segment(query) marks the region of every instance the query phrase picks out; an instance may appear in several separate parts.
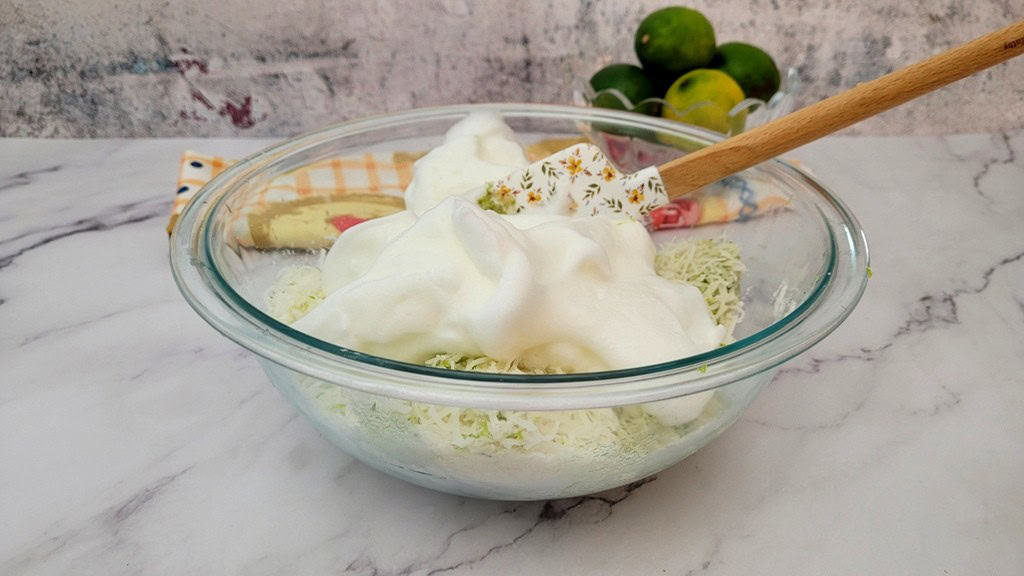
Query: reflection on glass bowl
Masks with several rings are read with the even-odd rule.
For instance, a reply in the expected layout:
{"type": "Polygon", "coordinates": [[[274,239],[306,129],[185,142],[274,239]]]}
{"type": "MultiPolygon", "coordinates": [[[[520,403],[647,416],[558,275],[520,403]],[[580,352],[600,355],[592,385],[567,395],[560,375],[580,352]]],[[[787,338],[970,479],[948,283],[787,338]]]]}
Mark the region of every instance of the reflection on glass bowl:
{"type": "MultiPolygon", "coordinates": [[[[791,112],[795,107],[795,98],[800,88],[800,81],[797,69],[790,67],[782,76],[779,90],[766,102],[756,98],[746,98],[734,106],[728,113],[730,129],[727,135],[736,134],[783,116],[791,112]]],[[[585,79],[573,92],[573,103],[578,106],[593,106],[597,98],[611,98],[622,104],[622,110],[658,117],[664,107],[670,108],[679,116],[705,106],[711,106],[711,102],[698,102],[684,110],[679,110],[662,98],[649,98],[634,103],[620,91],[614,88],[595,91],[585,79]]]]}

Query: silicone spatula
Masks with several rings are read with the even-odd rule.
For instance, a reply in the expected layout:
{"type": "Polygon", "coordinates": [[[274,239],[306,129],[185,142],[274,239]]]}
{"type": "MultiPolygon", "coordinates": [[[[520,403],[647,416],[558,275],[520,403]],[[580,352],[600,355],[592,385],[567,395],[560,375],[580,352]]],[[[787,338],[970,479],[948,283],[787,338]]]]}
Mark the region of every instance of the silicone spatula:
{"type": "Polygon", "coordinates": [[[506,213],[514,213],[533,209],[568,210],[586,214],[617,213],[641,219],[656,207],[730,175],[839,130],[982,70],[1024,53],[1024,19],[1011,25],[806,107],[778,119],[655,167],[649,167],[632,174],[619,174],[596,145],[582,144],[570,147],[487,185],[485,194],[478,199],[481,205],[506,213]]]}

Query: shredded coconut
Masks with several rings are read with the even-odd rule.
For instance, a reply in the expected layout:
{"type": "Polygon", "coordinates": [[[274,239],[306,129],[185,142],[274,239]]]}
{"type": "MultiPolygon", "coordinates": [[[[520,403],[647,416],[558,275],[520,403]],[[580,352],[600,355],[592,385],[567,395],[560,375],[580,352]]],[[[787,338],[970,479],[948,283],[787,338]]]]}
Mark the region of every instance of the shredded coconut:
{"type": "Polygon", "coordinates": [[[304,265],[284,268],[279,273],[277,282],[271,287],[266,296],[267,312],[270,316],[283,323],[291,324],[304,316],[325,298],[321,282],[321,272],[319,268],[312,266],[304,265]]]}
{"type": "MultiPolygon", "coordinates": [[[[610,450],[625,451],[670,441],[710,418],[720,407],[718,402],[711,400],[696,420],[680,424],[670,423],[640,406],[564,411],[502,411],[455,407],[370,396],[309,378],[298,380],[299,389],[325,415],[341,425],[367,425],[383,417],[389,430],[405,428],[433,448],[478,454],[490,454],[508,450],[550,455],[570,451],[577,456],[610,450]]],[[[721,238],[712,240],[680,239],[660,247],[655,263],[658,274],[670,279],[691,284],[700,290],[716,322],[726,326],[729,339],[742,314],[742,302],[739,297],[739,279],[744,270],[736,243],[721,238]]],[[[319,269],[312,266],[294,266],[282,270],[275,285],[267,293],[268,314],[289,325],[302,317],[324,298],[319,269]]],[[[514,374],[552,374],[572,372],[561,368],[523,366],[518,362],[446,352],[431,357],[425,365],[444,369],[514,374]]]]}
{"type": "Polygon", "coordinates": [[[746,268],[740,259],[739,245],[724,238],[711,239],[679,239],[661,246],[656,254],[655,265],[658,274],[663,277],[695,286],[702,294],[715,321],[726,328],[730,339],[735,326],[742,318],[743,303],[740,297],[740,279],[746,268]]]}

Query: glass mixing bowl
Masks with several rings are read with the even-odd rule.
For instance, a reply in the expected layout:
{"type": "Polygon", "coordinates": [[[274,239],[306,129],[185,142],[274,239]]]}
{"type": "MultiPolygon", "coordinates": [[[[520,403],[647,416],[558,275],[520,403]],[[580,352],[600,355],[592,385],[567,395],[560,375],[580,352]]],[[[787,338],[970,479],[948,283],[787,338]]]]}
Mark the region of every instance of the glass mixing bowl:
{"type": "Polygon", "coordinates": [[[171,241],[171,263],[177,284],[191,306],[217,330],[257,355],[272,383],[334,444],[370,466],[419,485],[447,492],[494,499],[525,500],[577,496],[629,483],[660,471],[693,453],[734,422],[782,363],[824,338],[850,314],[865,288],[869,258],[861,226],[841,201],[807,173],[781,159],[762,164],[740,175],[789,198],[789,207],[768,215],[695,228],[654,232],[656,243],[680,236],[703,238],[725,236],[739,245],[747,270],[742,280],[744,315],[735,332],[736,341],[709,352],[656,365],[596,373],[544,375],[516,375],[455,371],[404,363],[339,347],[297,331],[267,315],[266,293],[284,267],[317,261],[315,254],[289,250],[258,250],[241,245],[231,231],[244,204],[267,191],[269,181],[327,157],[426,150],[440,144],[447,129],[472,111],[487,110],[501,115],[525,145],[542,139],[586,137],[607,148],[621,169],[631,171],[709,144],[721,136],[678,123],[616,111],[530,104],[493,104],[422,109],[344,123],[279,144],[231,166],[201,190],[179,218],[171,241]],[[700,410],[681,425],[668,425],[651,415],[694,410],[700,410]]]}

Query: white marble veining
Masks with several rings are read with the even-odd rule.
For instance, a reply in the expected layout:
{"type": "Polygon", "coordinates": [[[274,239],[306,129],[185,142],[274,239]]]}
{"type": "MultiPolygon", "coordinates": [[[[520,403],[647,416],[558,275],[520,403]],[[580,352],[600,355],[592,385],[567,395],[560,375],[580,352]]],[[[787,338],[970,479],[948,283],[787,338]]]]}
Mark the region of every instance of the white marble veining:
{"type": "Polygon", "coordinates": [[[786,365],[737,424],[697,454],[646,482],[587,498],[531,503],[473,501],[419,489],[369,469],[333,448],[270,386],[252,356],[211,330],[185,304],[170,279],[164,230],[180,150],[187,147],[236,156],[266,145],[258,140],[0,141],[0,574],[409,574],[1024,574],[1024,129],[1001,134],[944,137],[830,138],[794,153],[842,196],[864,223],[871,244],[874,276],[858,309],[830,338],[786,365]]]}

